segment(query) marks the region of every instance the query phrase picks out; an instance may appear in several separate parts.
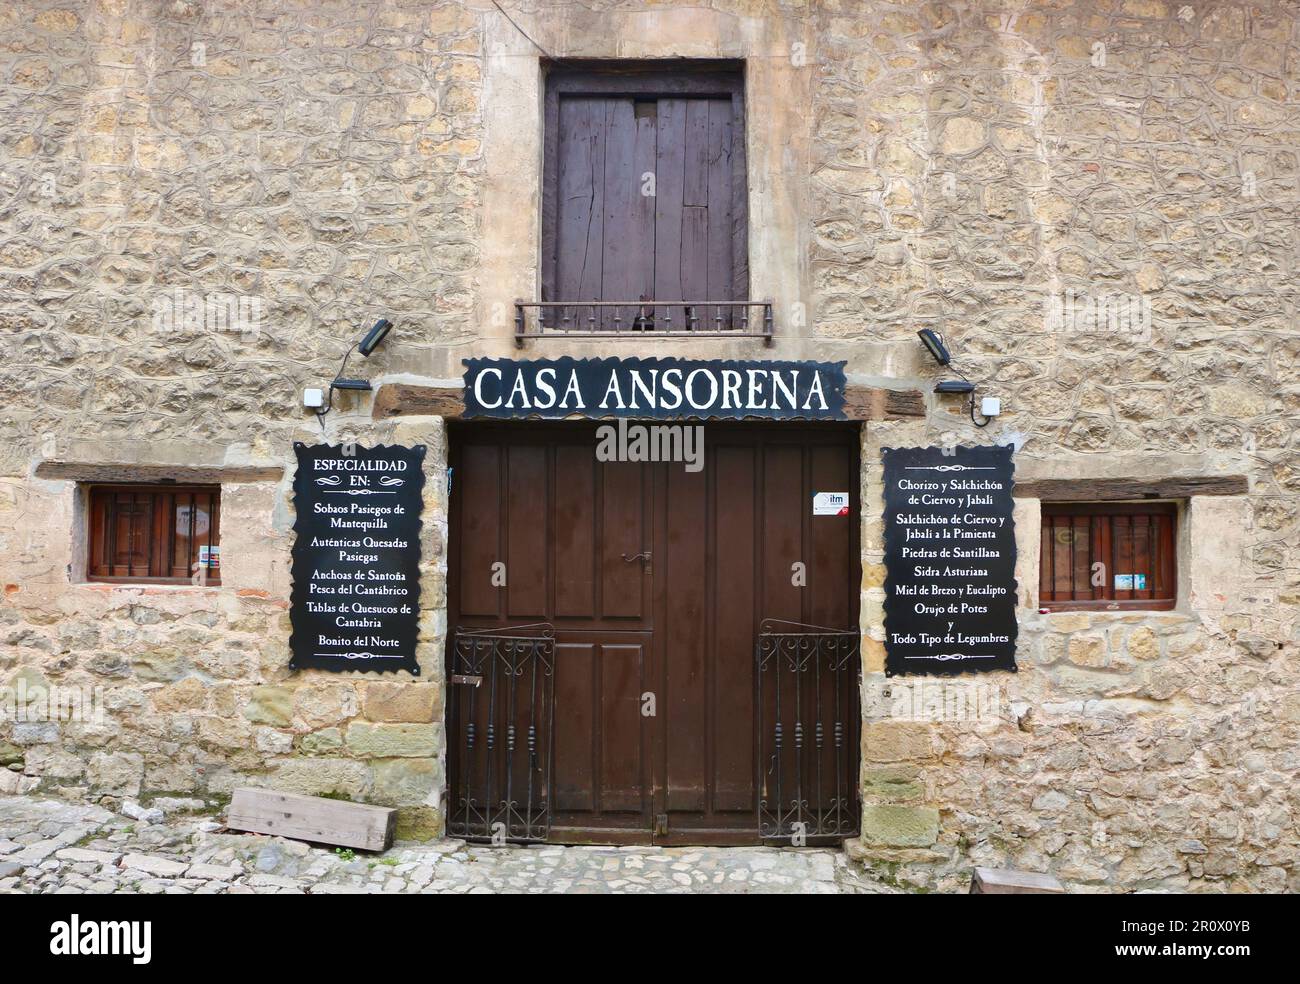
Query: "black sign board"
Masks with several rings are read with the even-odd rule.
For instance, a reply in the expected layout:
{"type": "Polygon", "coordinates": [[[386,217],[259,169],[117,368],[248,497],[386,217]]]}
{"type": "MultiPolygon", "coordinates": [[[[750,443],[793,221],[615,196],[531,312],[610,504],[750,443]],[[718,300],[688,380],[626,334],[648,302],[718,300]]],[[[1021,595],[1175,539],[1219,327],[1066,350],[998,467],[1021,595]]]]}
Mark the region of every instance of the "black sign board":
{"type": "Polygon", "coordinates": [[[561,419],[572,416],[595,418],[623,417],[645,419],[844,419],[845,362],[688,360],[669,358],[605,358],[577,359],[567,357],[543,360],[465,359],[465,417],[561,419]]]}
{"type": "Polygon", "coordinates": [[[292,551],[291,636],[291,669],[315,668],[333,671],[420,671],[415,656],[418,628],[420,584],[420,535],[425,447],[334,445],[309,446],[296,442],[297,470],[294,483],[296,540],[292,551]]]}
{"type": "Polygon", "coordinates": [[[884,514],[886,674],[951,674],[1016,669],[1014,655],[1017,632],[1012,447],[980,447],[884,449],[884,514]]]}

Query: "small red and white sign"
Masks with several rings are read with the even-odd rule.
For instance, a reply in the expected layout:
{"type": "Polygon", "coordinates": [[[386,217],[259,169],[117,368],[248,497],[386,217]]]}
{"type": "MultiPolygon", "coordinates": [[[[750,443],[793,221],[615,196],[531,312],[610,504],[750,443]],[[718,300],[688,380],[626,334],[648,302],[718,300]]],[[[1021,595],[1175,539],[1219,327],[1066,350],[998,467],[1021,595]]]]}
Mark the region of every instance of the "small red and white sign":
{"type": "Polygon", "coordinates": [[[813,516],[849,516],[850,496],[849,492],[815,492],[813,498],[813,516]]]}

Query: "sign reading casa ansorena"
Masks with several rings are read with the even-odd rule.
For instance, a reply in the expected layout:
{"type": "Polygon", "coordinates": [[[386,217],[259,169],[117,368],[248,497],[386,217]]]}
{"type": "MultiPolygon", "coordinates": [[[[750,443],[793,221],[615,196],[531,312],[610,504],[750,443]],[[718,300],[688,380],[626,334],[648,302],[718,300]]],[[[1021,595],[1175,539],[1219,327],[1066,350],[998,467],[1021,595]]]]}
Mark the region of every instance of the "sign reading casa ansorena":
{"type": "Polygon", "coordinates": [[[297,470],[294,482],[296,538],[292,553],[291,634],[291,669],[314,668],[335,671],[420,671],[416,658],[420,591],[419,574],[424,447],[325,445],[295,444],[297,470]]]}
{"type": "Polygon", "coordinates": [[[885,646],[887,674],[951,674],[1016,669],[1014,655],[1017,632],[1012,447],[981,447],[884,449],[885,646]]]}
{"type": "Polygon", "coordinates": [[[465,417],[521,418],[610,417],[728,419],[844,419],[845,362],[690,360],[667,358],[580,358],[564,357],[544,360],[464,359],[465,417]]]}

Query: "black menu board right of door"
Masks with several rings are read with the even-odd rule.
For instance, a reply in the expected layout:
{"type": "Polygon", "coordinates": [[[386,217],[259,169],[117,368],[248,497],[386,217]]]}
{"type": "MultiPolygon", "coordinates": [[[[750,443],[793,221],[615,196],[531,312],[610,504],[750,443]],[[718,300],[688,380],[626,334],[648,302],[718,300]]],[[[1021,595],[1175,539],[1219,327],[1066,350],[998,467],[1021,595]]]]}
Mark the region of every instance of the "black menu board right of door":
{"type": "Polygon", "coordinates": [[[1015,669],[1016,616],[1015,543],[1012,490],[1014,469],[1011,446],[883,449],[884,477],[885,618],[886,674],[953,674],[1015,669]]]}

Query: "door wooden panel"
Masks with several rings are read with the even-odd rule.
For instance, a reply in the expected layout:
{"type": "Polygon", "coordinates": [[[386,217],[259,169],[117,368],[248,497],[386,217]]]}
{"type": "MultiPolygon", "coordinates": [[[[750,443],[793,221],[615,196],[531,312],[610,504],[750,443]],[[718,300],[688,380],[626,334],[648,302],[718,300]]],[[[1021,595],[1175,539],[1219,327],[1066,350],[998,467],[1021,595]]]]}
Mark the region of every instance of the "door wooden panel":
{"type": "Polygon", "coordinates": [[[763,514],[762,610],[765,617],[802,621],[803,589],[794,583],[792,564],[807,562],[802,556],[803,524],[806,510],[803,498],[803,454],[798,446],[775,445],[765,448],[760,476],[763,514]]]}
{"type": "MultiPolygon", "coordinates": [[[[733,164],[732,160],[732,103],[726,99],[678,98],[658,101],[655,215],[655,267],[654,296],[659,300],[735,300],[733,164]]],[[[729,311],[669,306],[666,311],[676,329],[714,330],[729,325],[729,311]],[[687,318],[699,319],[688,325],[687,318]],[[715,321],[721,315],[723,326],[715,321]]]]}
{"type": "Polygon", "coordinates": [[[641,695],[650,687],[646,676],[649,635],[616,643],[601,644],[600,675],[601,738],[599,746],[600,766],[600,808],[606,812],[628,812],[644,815],[649,806],[645,781],[647,764],[642,734],[641,695]]]}
{"type": "Polygon", "coordinates": [[[665,773],[668,811],[704,812],[706,806],[707,724],[707,625],[704,611],[710,594],[707,580],[705,472],[689,473],[679,466],[665,469],[666,489],[664,566],[665,570],[663,635],[664,681],[660,698],[666,733],[665,773]]]}
{"type": "Polygon", "coordinates": [[[491,444],[471,444],[462,449],[460,466],[452,471],[459,481],[461,509],[459,519],[462,547],[458,557],[459,615],[498,617],[502,610],[502,595],[492,583],[492,565],[504,558],[500,541],[502,505],[500,495],[502,481],[500,448],[491,444]]]}
{"type": "Polygon", "coordinates": [[[631,814],[643,823],[649,811],[640,699],[648,683],[645,677],[649,636],[644,633],[626,636],[622,642],[600,641],[583,633],[568,634],[556,647],[556,706],[564,710],[555,717],[554,803],[559,827],[594,826],[605,820],[627,825],[628,817],[616,818],[612,814],[631,814]]]}
{"type": "Polygon", "coordinates": [[[649,482],[644,467],[637,463],[611,462],[601,465],[602,489],[602,514],[601,610],[605,616],[639,618],[647,615],[648,597],[645,570],[642,562],[624,559],[640,554],[650,546],[646,526],[644,485],[649,482]]]}
{"type": "MultiPolygon", "coordinates": [[[[839,575],[852,567],[850,527],[857,522],[855,516],[836,517],[832,516],[812,517],[809,508],[804,508],[812,554],[808,570],[811,579],[805,597],[809,604],[804,621],[830,627],[852,627],[856,625],[857,597],[861,586],[839,575]]],[[[810,492],[821,491],[849,492],[853,502],[858,499],[859,481],[856,472],[856,457],[849,455],[844,447],[814,447],[809,450],[811,483],[810,492]]]]}
{"type": "Polygon", "coordinates": [[[555,759],[552,765],[554,780],[554,807],[559,812],[595,812],[597,808],[595,777],[598,765],[592,738],[597,734],[596,707],[591,694],[599,692],[597,672],[597,648],[592,642],[569,642],[556,644],[555,694],[556,706],[565,709],[555,720],[555,759]]]}
{"type": "MultiPolygon", "coordinates": [[[[773,617],[849,630],[858,623],[858,437],[852,428],[795,425],[705,424],[705,468],[692,474],[679,464],[596,461],[594,424],[453,425],[451,517],[449,615],[452,625],[484,630],[543,620],[555,626],[555,655],[551,837],[559,841],[756,842],[758,801],[773,763],[760,761],[755,651],[759,622],[773,617]],[[810,504],[815,491],[850,491],[855,506],[848,517],[813,517],[810,504]],[[507,587],[490,587],[489,566],[500,555],[509,558],[507,587]],[[654,714],[642,713],[648,697],[654,714]]],[[[809,780],[816,788],[857,787],[856,737],[851,736],[852,755],[832,771],[809,780]]],[[[817,720],[817,702],[840,708],[858,699],[854,693],[809,692],[797,696],[809,722],[817,720]]],[[[454,733],[450,767],[453,789],[458,778],[454,733]]],[[[782,767],[796,768],[792,749],[782,767]]]]}
{"type": "Polygon", "coordinates": [[[719,445],[712,452],[711,513],[717,518],[713,534],[718,590],[714,594],[712,608],[714,632],[714,676],[709,696],[712,722],[711,775],[711,809],[714,814],[748,812],[754,808],[755,729],[743,727],[754,719],[753,630],[761,616],[757,606],[756,566],[758,541],[755,536],[758,501],[754,473],[758,450],[750,446],[719,445]]]}
{"type": "Polygon", "coordinates": [[[604,204],[607,101],[602,99],[567,99],[559,107],[559,126],[562,136],[558,156],[557,216],[555,230],[555,285],[558,297],[567,300],[593,300],[601,298],[605,208],[604,204]]]}
{"type": "MultiPolygon", "coordinates": [[[[650,300],[653,296],[656,240],[653,194],[647,194],[646,177],[655,173],[656,135],[656,106],[653,101],[643,102],[627,98],[606,100],[607,145],[604,178],[604,234],[601,279],[603,300],[650,300]]],[[[606,329],[629,330],[640,313],[639,307],[620,307],[603,310],[601,326],[606,329]]]]}
{"type": "MultiPolygon", "coordinates": [[[[596,462],[589,448],[579,445],[560,445],[553,449],[553,486],[555,490],[555,507],[553,517],[552,563],[555,571],[556,592],[553,613],[557,617],[591,617],[596,611],[595,586],[595,533],[592,510],[595,499],[596,462]]],[[[541,526],[545,517],[533,513],[532,521],[541,526]]]]}
{"type": "Polygon", "coordinates": [[[536,522],[535,515],[539,503],[544,514],[548,488],[545,448],[529,446],[512,446],[507,449],[506,497],[508,525],[505,554],[507,589],[507,610],[510,618],[543,619],[547,610],[546,524],[536,522]]]}

